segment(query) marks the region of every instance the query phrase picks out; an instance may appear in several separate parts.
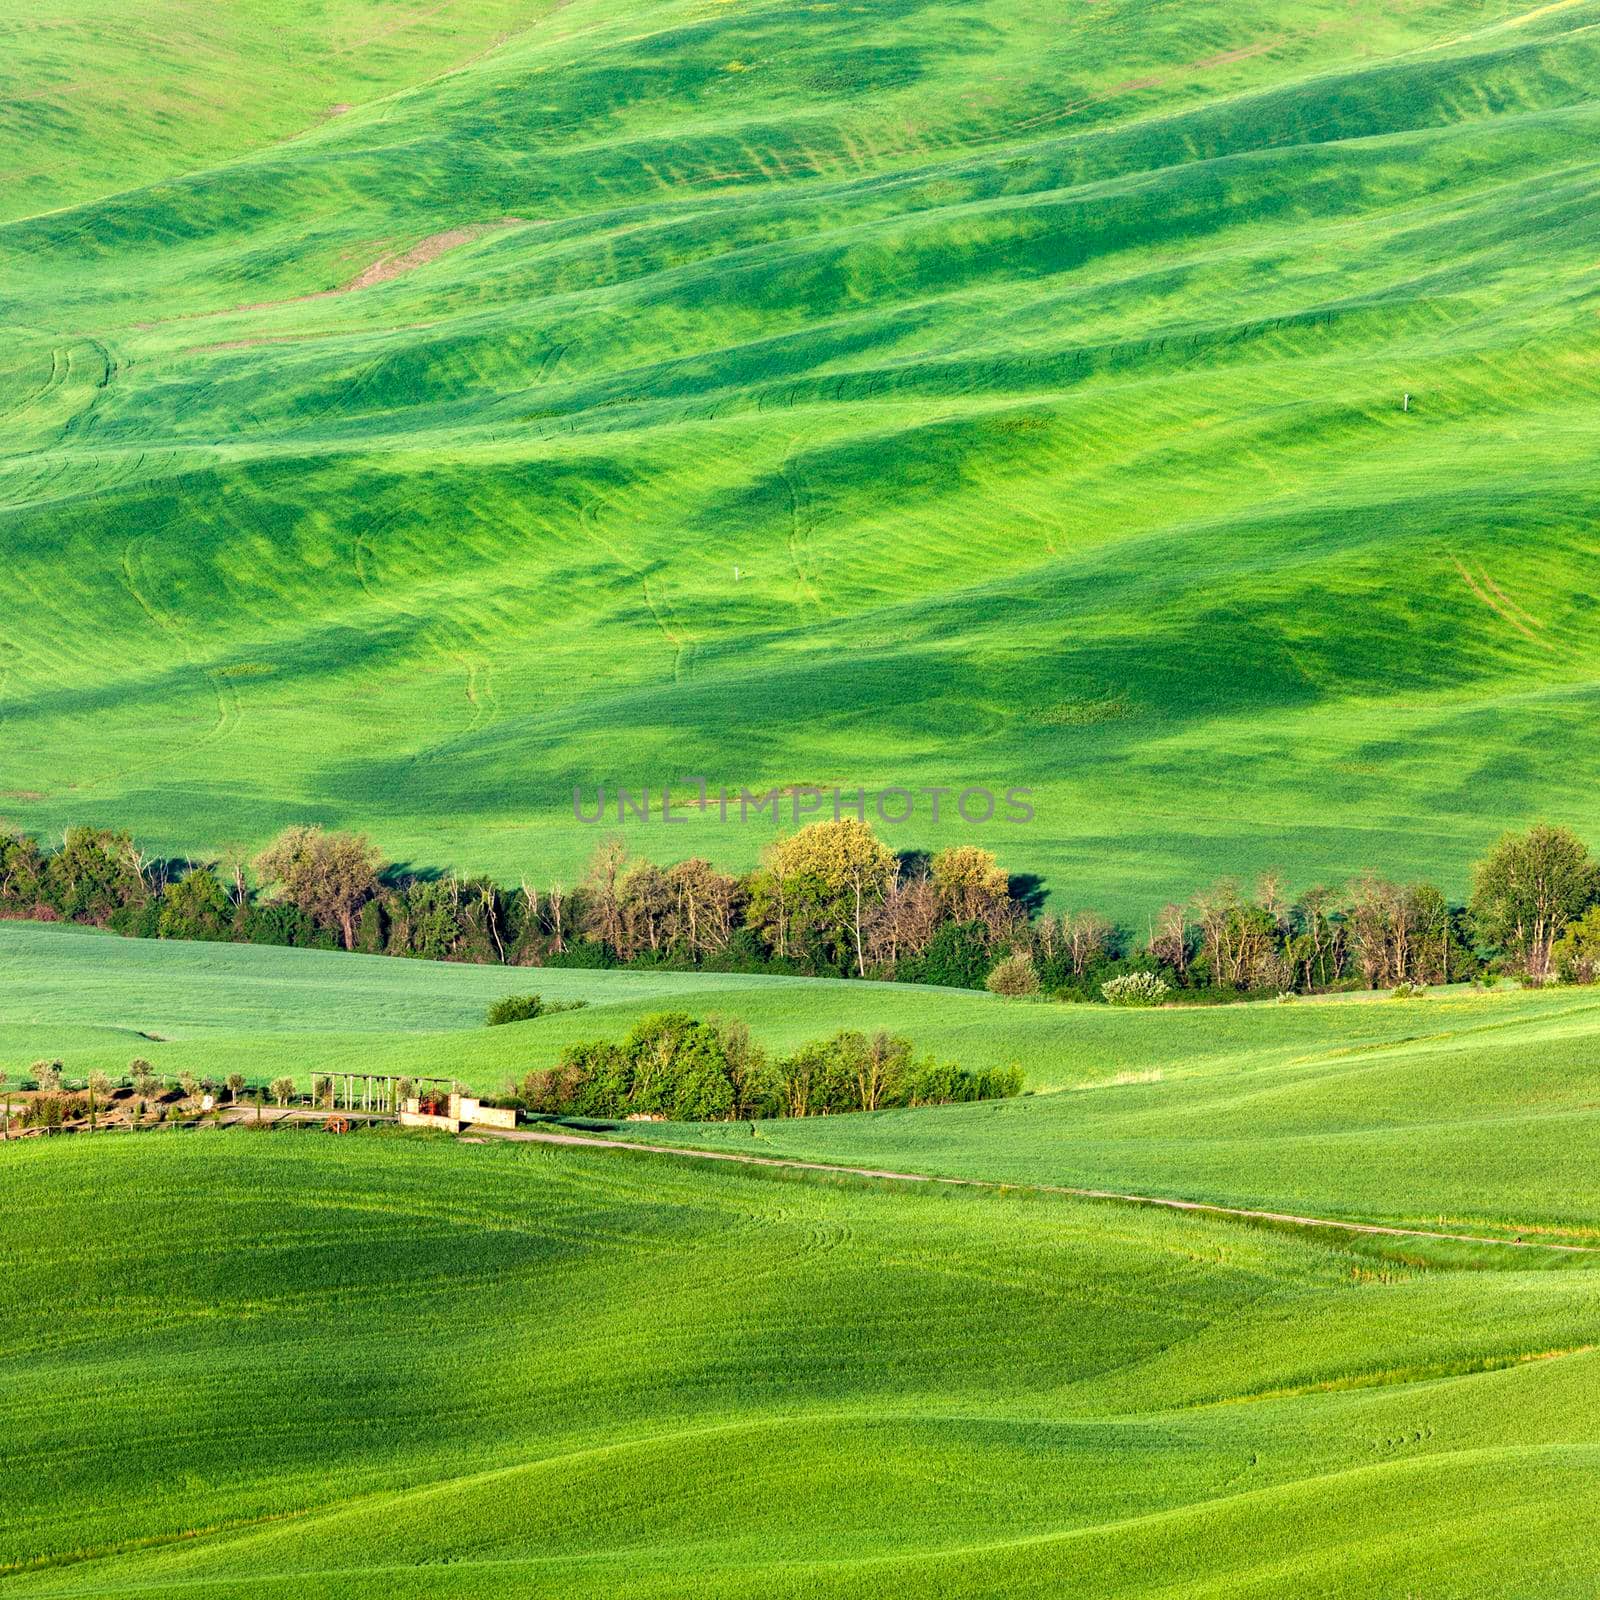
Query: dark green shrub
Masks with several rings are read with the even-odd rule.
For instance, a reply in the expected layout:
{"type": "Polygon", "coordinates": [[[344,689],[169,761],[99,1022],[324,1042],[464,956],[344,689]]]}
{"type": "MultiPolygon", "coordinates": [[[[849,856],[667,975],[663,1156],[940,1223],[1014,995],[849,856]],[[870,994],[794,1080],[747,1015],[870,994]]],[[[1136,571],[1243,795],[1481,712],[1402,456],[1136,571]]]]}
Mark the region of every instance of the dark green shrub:
{"type": "Polygon", "coordinates": [[[503,996],[492,1003],[487,1012],[487,1026],[496,1026],[532,1020],[543,1014],[546,1008],[540,996],[534,994],[503,996]]]}
{"type": "Polygon", "coordinates": [[[981,922],[946,923],[940,927],[921,956],[909,958],[900,963],[897,976],[903,981],[942,986],[982,989],[994,962],[988,946],[988,931],[981,922]]]}
{"type": "Polygon", "coordinates": [[[603,969],[618,965],[615,954],[609,946],[603,942],[586,939],[572,941],[565,951],[547,955],[543,964],[548,967],[570,969],[603,969]]]}
{"type": "Polygon", "coordinates": [[[356,951],[372,954],[384,953],[389,934],[389,919],[381,899],[373,898],[363,905],[358,916],[355,944],[356,951]]]}
{"type": "Polygon", "coordinates": [[[706,970],[731,973],[755,973],[783,969],[788,963],[775,968],[757,930],[749,927],[742,927],[735,930],[724,948],[705,960],[704,965],[706,970]]]}
{"type": "Polygon", "coordinates": [[[163,938],[194,940],[223,940],[231,937],[234,905],[211,868],[202,866],[191,871],[180,881],[168,885],[159,902],[158,934],[163,938]]]}
{"type": "Polygon", "coordinates": [[[293,905],[280,901],[252,907],[244,918],[241,932],[245,942],[263,945],[297,947],[316,947],[319,931],[310,917],[293,905]]]}

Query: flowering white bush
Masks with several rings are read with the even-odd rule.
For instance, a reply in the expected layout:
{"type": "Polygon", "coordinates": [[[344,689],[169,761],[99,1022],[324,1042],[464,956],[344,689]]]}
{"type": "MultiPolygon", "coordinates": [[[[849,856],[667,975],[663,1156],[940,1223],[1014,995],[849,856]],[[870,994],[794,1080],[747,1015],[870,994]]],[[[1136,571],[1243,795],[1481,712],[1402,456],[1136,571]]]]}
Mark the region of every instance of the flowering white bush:
{"type": "Polygon", "coordinates": [[[1107,1003],[1114,1006],[1153,1006],[1159,1004],[1169,991],[1169,984],[1155,973],[1135,972],[1112,978],[1101,985],[1101,993],[1107,1003]]]}

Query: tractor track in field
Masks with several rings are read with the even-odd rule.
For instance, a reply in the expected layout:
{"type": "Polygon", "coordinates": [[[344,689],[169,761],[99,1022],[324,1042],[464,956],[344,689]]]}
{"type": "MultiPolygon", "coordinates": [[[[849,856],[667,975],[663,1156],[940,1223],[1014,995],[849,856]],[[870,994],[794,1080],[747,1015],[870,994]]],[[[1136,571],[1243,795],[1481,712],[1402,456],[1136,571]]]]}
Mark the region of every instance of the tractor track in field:
{"type": "Polygon", "coordinates": [[[1477,579],[1454,553],[1449,553],[1450,560],[1473,595],[1523,637],[1547,651],[1554,651],[1557,647],[1548,639],[1540,636],[1534,629],[1543,629],[1546,625],[1508,597],[1494,582],[1483,565],[1479,563],[1477,579]]]}
{"type": "Polygon", "coordinates": [[[473,734],[499,718],[499,702],[493,686],[491,665],[488,659],[463,650],[450,651],[451,658],[456,661],[465,673],[465,695],[470,708],[470,720],[462,731],[463,735],[473,734]]]}
{"type": "Polygon", "coordinates": [[[1344,1220],[1177,1198],[1084,1187],[956,1177],[753,1154],[566,1133],[495,1129],[473,1125],[470,1134],[505,1141],[546,1143],[572,1147],[610,1149],[886,1181],[941,1185],[993,1191],[1023,1191],[1149,1207],[1249,1221],[1328,1230],[1364,1236],[1454,1242],[1583,1255],[1600,1253],[1600,1246],[1461,1233],[1344,1220]]]}
{"type": "Polygon", "coordinates": [[[685,674],[685,663],[693,648],[693,643],[672,628],[667,619],[668,612],[664,611],[668,604],[664,597],[659,605],[651,593],[648,580],[641,575],[640,582],[646,604],[658,628],[673,651],[672,674],[674,682],[681,681],[685,674]]]}
{"type": "Polygon", "coordinates": [[[24,418],[64,382],[66,369],[63,357],[63,347],[54,342],[57,336],[48,331],[17,324],[17,333],[45,333],[49,341],[50,368],[36,386],[27,393],[0,405],[0,421],[20,417],[24,418]]]}
{"type": "Polygon", "coordinates": [[[226,735],[242,720],[242,708],[237,687],[215,669],[203,665],[195,653],[182,626],[156,609],[140,586],[138,568],[144,567],[140,546],[146,536],[136,535],[125,544],[119,563],[120,578],[125,588],[156,632],[170,639],[187,665],[204,675],[216,699],[217,721],[183,747],[150,757],[114,772],[103,772],[68,786],[74,790],[90,790],[110,782],[125,780],[140,773],[171,765],[175,755],[190,756],[226,735]]]}
{"type": "Polygon", "coordinates": [[[818,590],[801,559],[802,547],[809,553],[811,526],[803,516],[801,489],[796,475],[795,460],[800,440],[793,440],[790,444],[779,470],[789,501],[789,524],[787,546],[791,564],[804,595],[819,612],[824,610],[818,590]]]}
{"type": "Polygon", "coordinates": [[[626,556],[600,529],[597,508],[601,502],[592,498],[579,505],[579,526],[588,538],[601,546],[616,564],[639,582],[646,607],[672,656],[670,673],[674,682],[682,681],[699,641],[687,633],[676,630],[671,624],[671,604],[664,591],[666,586],[658,579],[659,602],[651,592],[648,574],[651,569],[626,556]]]}

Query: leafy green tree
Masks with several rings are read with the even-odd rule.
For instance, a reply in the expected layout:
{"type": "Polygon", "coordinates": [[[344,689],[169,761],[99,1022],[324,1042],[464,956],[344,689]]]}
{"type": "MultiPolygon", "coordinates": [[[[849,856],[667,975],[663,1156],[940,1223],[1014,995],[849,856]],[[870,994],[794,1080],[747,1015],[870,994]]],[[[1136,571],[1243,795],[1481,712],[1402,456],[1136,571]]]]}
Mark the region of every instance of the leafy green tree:
{"type": "Polygon", "coordinates": [[[523,1084],[529,1109],[549,1113],[575,1112],[586,1115],[615,1116],[626,1114],[632,1078],[631,1059],[623,1046],[610,1040],[574,1043],[563,1050],[555,1068],[529,1075],[523,1084]]]}
{"type": "Polygon", "coordinates": [[[62,848],[49,857],[42,881],[43,896],[66,918],[105,925],[120,911],[146,903],[151,895],[140,857],[128,833],[73,826],[64,832],[62,848]]]}
{"type": "Polygon", "coordinates": [[[449,875],[442,878],[410,881],[398,892],[386,897],[383,903],[388,925],[387,953],[436,960],[450,959],[460,954],[467,935],[466,909],[461,881],[449,875]]]}
{"type": "Polygon", "coordinates": [[[39,907],[44,897],[44,880],[47,862],[36,840],[23,834],[7,830],[0,830],[0,906],[13,911],[31,912],[39,907]]]}
{"type": "Polygon", "coordinates": [[[246,1084],[246,1079],[242,1073],[235,1071],[228,1074],[226,1081],[231,1103],[237,1104],[246,1084]]]}
{"type": "Polygon", "coordinates": [[[273,1080],[270,1086],[269,1091],[276,1104],[281,1107],[285,1107],[294,1094],[296,1087],[294,1078],[285,1076],[273,1080]]]}
{"type": "Polygon", "coordinates": [[[776,1109],[778,1097],[771,1064],[764,1050],[751,1039],[748,1027],[743,1021],[713,1015],[705,1019],[706,1025],[716,1030],[719,1037],[732,1099],[728,1115],[737,1120],[770,1115],[776,1109]]]}
{"type": "Polygon", "coordinates": [[[723,1063],[711,1058],[709,1054],[697,1053],[678,1066],[669,1107],[673,1119],[681,1121],[727,1120],[733,1108],[733,1090],[723,1063]]]}
{"type": "Polygon", "coordinates": [[[929,866],[930,875],[945,919],[957,922],[981,922],[997,936],[1015,923],[1018,909],[1010,897],[1010,877],[999,865],[992,851],[973,845],[958,845],[934,853],[929,866]]]}
{"type": "Polygon", "coordinates": [[[1470,909],[1480,936],[1487,943],[1498,947],[1536,984],[1550,976],[1552,949],[1567,927],[1600,898],[1600,869],[1581,840],[1565,828],[1539,824],[1524,834],[1507,833],[1474,868],[1470,909]]]}
{"type": "Polygon", "coordinates": [[[867,926],[883,903],[895,876],[896,858],[865,823],[852,817],[812,824],[771,846],[752,889],[751,918],[764,932],[780,957],[803,950],[814,939],[828,965],[841,972],[853,967],[858,976],[865,976],[867,926]]]}
{"type": "Polygon", "coordinates": [[[1569,923],[1552,948],[1552,964],[1562,981],[1581,984],[1592,984],[1600,974],[1600,905],[1592,906],[1580,917],[1569,923]]]}
{"type": "Polygon", "coordinates": [[[903,1101],[907,1077],[911,1063],[911,1047],[908,1039],[879,1031],[859,1044],[851,1037],[847,1056],[858,1109],[869,1112],[903,1101]]]}
{"type": "Polygon", "coordinates": [[[235,907],[210,866],[193,869],[177,882],[168,885],[162,896],[157,928],[161,937],[177,939],[216,940],[230,938],[235,907]]]}
{"type": "Polygon", "coordinates": [[[363,953],[384,954],[390,934],[388,909],[380,896],[363,903],[359,914],[355,948],[363,953]]]}
{"type": "Polygon", "coordinates": [[[458,916],[461,932],[456,952],[456,959],[485,963],[504,964],[508,961],[508,946],[513,937],[512,926],[513,915],[509,898],[490,878],[480,877],[460,882],[458,916]]]}
{"type": "Polygon", "coordinates": [[[946,923],[938,929],[921,955],[908,958],[896,974],[906,981],[951,987],[982,988],[993,963],[986,926],[978,922],[965,923],[946,923]]]}
{"type": "Polygon", "coordinates": [[[830,1064],[830,1052],[825,1044],[818,1042],[803,1045],[779,1060],[777,1067],[777,1076],[783,1114],[792,1118],[802,1118],[813,1114],[820,1109],[818,1103],[825,1093],[830,1064]]]}
{"type": "Polygon", "coordinates": [[[629,1108],[642,1113],[659,1113],[668,1109],[676,1092],[676,1081],[692,1058],[700,1054],[699,1024],[689,1014],[674,1012],[651,1014],[637,1024],[624,1041],[624,1048],[631,1070],[626,1099],[629,1108]]]}

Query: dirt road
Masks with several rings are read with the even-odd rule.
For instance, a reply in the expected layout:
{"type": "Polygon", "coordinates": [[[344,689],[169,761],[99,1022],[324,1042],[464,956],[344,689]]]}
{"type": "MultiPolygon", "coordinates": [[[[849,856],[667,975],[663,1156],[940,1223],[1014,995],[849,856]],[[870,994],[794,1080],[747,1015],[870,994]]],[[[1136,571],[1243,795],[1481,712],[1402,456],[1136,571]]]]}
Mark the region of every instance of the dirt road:
{"type": "Polygon", "coordinates": [[[888,1169],[859,1167],[748,1153],[661,1145],[639,1141],[528,1129],[513,1131],[474,1126],[467,1130],[473,1137],[632,1151],[688,1159],[711,1160],[908,1183],[926,1183],[991,1190],[1022,1190],[1308,1228],[1319,1228],[1360,1235],[1452,1241],[1517,1249],[1554,1251],[1571,1254],[1600,1254],[1600,1246],[1505,1238],[1358,1222],[1158,1196],[1089,1188],[936,1176],[888,1169]]]}

